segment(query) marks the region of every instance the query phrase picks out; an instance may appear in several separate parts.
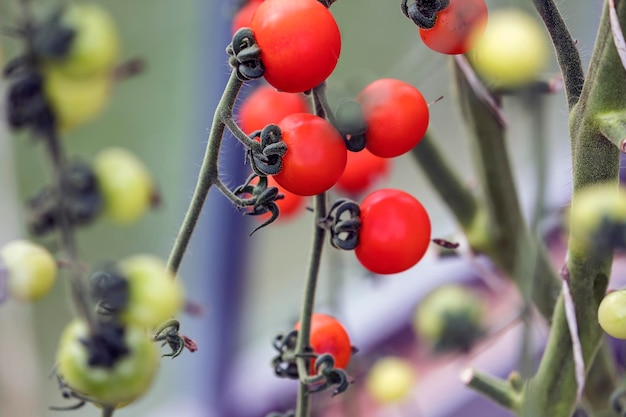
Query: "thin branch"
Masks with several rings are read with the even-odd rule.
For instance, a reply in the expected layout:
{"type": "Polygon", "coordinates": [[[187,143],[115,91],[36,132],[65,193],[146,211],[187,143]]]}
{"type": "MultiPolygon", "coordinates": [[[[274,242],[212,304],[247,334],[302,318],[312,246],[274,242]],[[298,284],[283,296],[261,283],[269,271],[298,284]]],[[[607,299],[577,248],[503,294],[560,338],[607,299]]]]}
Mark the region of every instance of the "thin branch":
{"type": "Polygon", "coordinates": [[[570,33],[568,28],[559,12],[555,3],[551,0],[532,0],[549,33],[555,49],[558,63],[562,72],[568,104],[570,109],[577,103],[581,95],[584,82],[584,74],[580,57],[576,44],[570,33]]]}
{"type": "Polygon", "coordinates": [[[233,70],[215,112],[203,162],[200,171],[192,199],[167,262],[167,266],[175,275],[179,268],[201,212],[210,188],[216,183],[218,176],[218,162],[219,152],[225,128],[223,120],[227,120],[232,114],[232,108],[243,83],[237,78],[236,71],[233,70]]]}
{"type": "MultiPolygon", "coordinates": [[[[310,343],[310,335],[311,319],[313,312],[317,282],[326,230],[318,224],[318,220],[326,217],[327,212],[326,203],[326,192],[319,195],[315,196],[314,223],[313,239],[309,261],[309,267],[300,317],[300,327],[295,350],[297,354],[301,354],[305,353],[305,349],[310,343]]],[[[308,375],[308,371],[307,360],[301,357],[297,359],[298,372],[301,377],[299,384],[295,417],[308,417],[310,414],[309,389],[304,376],[308,375]]]]}

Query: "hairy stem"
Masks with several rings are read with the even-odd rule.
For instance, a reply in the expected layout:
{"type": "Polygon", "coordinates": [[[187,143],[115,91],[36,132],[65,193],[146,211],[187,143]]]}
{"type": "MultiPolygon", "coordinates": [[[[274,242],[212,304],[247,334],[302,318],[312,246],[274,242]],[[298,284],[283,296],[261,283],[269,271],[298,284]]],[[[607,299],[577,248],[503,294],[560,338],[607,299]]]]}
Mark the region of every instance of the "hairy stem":
{"type": "MultiPolygon", "coordinates": [[[[617,186],[619,169],[619,150],[605,135],[607,125],[598,121],[605,114],[624,110],[624,98],[626,94],[626,77],[612,38],[607,9],[605,5],[596,41],[589,71],[578,102],[570,111],[570,128],[574,170],[572,207],[576,207],[578,191],[593,184],[604,182],[612,183],[617,186]]],[[[529,384],[525,396],[525,415],[532,416],[533,412],[539,410],[546,415],[557,417],[569,417],[574,409],[577,389],[570,335],[564,312],[563,300],[559,299],[548,344],[537,374],[529,384]]],[[[597,308],[606,291],[612,263],[612,251],[589,251],[581,249],[570,237],[567,264],[573,301],[576,307],[576,317],[583,356],[588,372],[590,366],[607,366],[603,362],[593,361],[601,346],[603,333],[597,322],[597,308]]],[[[606,402],[611,391],[594,379],[589,380],[594,384],[587,387],[586,396],[598,403],[597,397],[604,397],[606,402]]],[[[626,2],[621,1],[617,6],[622,26],[626,15],[626,2]]],[[[617,120],[610,130],[614,132],[622,127],[622,134],[626,137],[623,121],[617,120]]],[[[571,235],[575,235],[576,224],[570,224],[571,235]]]]}
{"type": "MultiPolygon", "coordinates": [[[[310,343],[310,335],[311,319],[313,312],[317,283],[324,241],[326,233],[325,229],[318,223],[320,219],[325,218],[327,213],[326,200],[326,193],[315,196],[314,226],[313,239],[310,256],[308,273],[306,283],[300,318],[300,327],[296,344],[296,354],[301,355],[306,353],[306,349],[310,343]]],[[[298,371],[300,378],[297,400],[296,412],[295,417],[308,417],[310,414],[309,391],[308,386],[303,380],[303,376],[308,374],[308,360],[301,357],[297,359],[298,371]]]]}
{"type": "Polygon", "coordinates": [[[235,69],[233,70],[215,112],[203,161],[192,198],[175,242],[168,259],[167,266],[172,272],[177,273],[201,212],[209,190],[218,181],[218,162],[219,152],[225,128],[225,121],[232,119],[232,109],[243,82],[237,78],[235,69]]]}
{"type": "Polygon", "coordinates": [[[570,110],[578,101],[582,91],[584,80],[584,75],[581,60],[575,42],[570,33],[568,28],[558,10],[555,3],[551,0],[532,0],[539,14],[543,20],[552,40],[556,53],[557,60],[561,70],[563,77],[568,104],[570,110]]]}
{"type": "Polygon", "coordinates": [[[487,90],[475,85],[477,79],[467,72],[471,70],[464,58],[457,56],[454,67],[461,107],[469,128],[473,135],[474,154],[481,184],[485,195],[490,245],[487,253],[500,268],[513,278],[523,294],[530,294],[531,298],[538,309],[547,320],[551,319],[555,301],[560,289],[558,277],[551,265],[542,242],[530,234],[521,210],[506,147],[504,125],[499,108],[492,108],[498,105],[493,97],[482,97],[487,90]],[[532,283],[527,283],[529,276],[521,265],[536,264],[534,274],[530,274],[534,279],[532,283]],[[536,254],[536,261],[529,259],[530,254],[536,254]]]}

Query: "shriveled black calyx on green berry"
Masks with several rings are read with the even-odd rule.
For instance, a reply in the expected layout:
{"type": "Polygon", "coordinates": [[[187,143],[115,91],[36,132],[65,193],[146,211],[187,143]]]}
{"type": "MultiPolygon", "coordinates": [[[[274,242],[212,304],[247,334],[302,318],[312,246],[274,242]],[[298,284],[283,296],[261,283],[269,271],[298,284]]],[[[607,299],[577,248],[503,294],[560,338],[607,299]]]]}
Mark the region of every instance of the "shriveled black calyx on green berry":
{"type": "Polygon", "coordinates": [[[41,21],[30,22],[17,30],[27,45],[26,52],[7,63],[3,71],[4,78],[8,81],[8,89],[6,98],[7,116],[8,125],[14,130],[28,128],[37,136],[45,137],[53,133],[56,127],[54,114],[44,94],[44,80],[40,68],[42,60],[49,58],[64,58],[68,53],[75,35],[74,31],[61,23],[64,8],[58,8],[41,21]]]}
{"type": "Polygon", "coordinates": [[[419,27],[423,29],[430,29],[434,27],[437,19],[438,12],[443,10],[449,6],[450,0],[417,0],[407,6],[407,0],[402,0],[401,5],[401,9],[404,15],[410,19],[419,27]]]}
{"type": "Polygon", "coordinates": [[[99,316],[110,317],[116,316],[125,309],[129,301],[129,288],[128,279],[118,270],[111,264],[92,274],[90,281],[90,291],[92,299],[96,306],[96,311],[99,316]]]}
{"type": "Polygon", "coordinates": [[[264,75],[265,70],[261,61],[261,51],[255,40],[253,32],[250,28],[240,28],[233,36],[231,44],[228,45],[226,51],[229,56],[229,65],[236,70],[237,77],[242,81],[247,81],[260,78],[264,75]]]}
{"type": "Polygon", "coordinates": [[[60,59],[65,58],[70,52],[73,41],[76,35],[76,31],[68,26],[63,24],[63,17],[65,10],[62,6],[55,10],[44,20],[35,26],[32,35],[32,46],[35,54],[40,57],[60,59]]]}
{"type": "Polygon", "coordinates": [[[363,114],[361,104],[355,100],[351,99],[345,99],[340,102],[335,113],[335,127],[343,137],[348,150],[354,152],[358,152],[364,149],[366,145],[365,133],[368,127],[363,114]]]}
{"type": "MultiPolygon", "coordinates": [[[[62,181],[63,207],[70,225],[75,226],[87,225],[99,216],[103,208],[102,198],[94,172],[89,164],[77,160],[70,163],[62,174],[62,181]]],[[[59,227],[60,215],[59,193],[56,187],[49,186],[44,188],[27,203],[29,231],[36,236],[44,235],[59,227]]]]}
{"type": "Polygon", "coordinates": [[[56,123],[53,111],[45,98],[43,77],[36,67],[35,57],[26,55],[15,58],[4,67],[3,76],[7,80],[8,88],[6,95],[6,110],[8,126],[15,131],[29,128],[36,136],[49,136],[56,128],[56,123]]]}
{"type": "Polygon", "coordinates": [[[122,358],[130,352],[126,344],[124,337],[125,328],[118,322],[114,320],[98,323],[97,330],[87,338],[80,341],[86,348],[89,354],[88,363],[90,366],[97,367],[112,368],[122,358]]]}

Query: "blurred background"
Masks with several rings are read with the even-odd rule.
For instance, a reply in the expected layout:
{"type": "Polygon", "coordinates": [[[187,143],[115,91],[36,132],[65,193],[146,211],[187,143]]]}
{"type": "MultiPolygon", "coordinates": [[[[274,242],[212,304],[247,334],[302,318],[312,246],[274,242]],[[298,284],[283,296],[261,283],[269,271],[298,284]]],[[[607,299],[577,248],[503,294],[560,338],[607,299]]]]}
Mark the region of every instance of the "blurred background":
{"type": "MultiPolygon", "coordinates": [[[[331,399],[328,391],[315,395],[316,415],[341,416],[371,415],[429,417],[454,415],[462,407],[466,416],[503,416],[508,414],[464,388],[457,374],[470,363],[484,371],[504,376],[518,365],[522,337],[529,337],[515,320],[523,303],[507,282],[492,274],[488,261],[464,256],[439,258],[433,249],[414,269],[393,276],[373,276],[360,266],[351,252],[341,253],[326,246],[317,296],[317,310],[335,315],[343,322],[359,350],[348,370],[355,381],[347,393],[331,399]],[[437,355],[415,335],[412,324],[416,306],[432,289],[446,283],[466,283],[487,313],[482,325],[490,336],[468,352],[437,355]],[[391,355],[402,359],[413,376],[403,399],[386,405],[373,398],[365,382],[370,368],[378,359],[391,355]]],[[[313,217],[306,211],[294,219],[279,222],[248,237],[258,223],[233,209],[219,193],[212,189],[180,273],[190,301],[204,306],[201,317],[182,316],[182,331],[200,345],[197,353],[186,352],[175,360],[163,359],[156,385],[139,401],[115,413],[120,416],[255,417],[293,407],[297,382],[275,378],[271,365],[273,336],[289,330],[298,317],[306,271],[313,217]]],[[[167,258],[192,193],[214,110],[229,73],[225,48],[230,41],[231,19],[239,5],[219,0],[145,1],[108,0],[105,5],[115,17],[123,42],[123,58],[143,58],[148,66],[143,74],[118,84],[105,113],[93,123],[72,132],[64,139],[69,155],[89,158],[105,146],[122,145],[140,156],[153,173],[163,196],[163,206],[127,229],[102,220],[78,233],[81,259],[91,266],[137,253],[152,253],[167,258]]],[[[331,103],[354,96],[371,81],[384,77],[400,78],[419,88],[429,103],[443,95],[443,100],[431,106],[431,127],[450,160],[470,185],[473,181],[468,139],[453,95],[449,58],[428,50],[420,40],[415,26],[400,13],[399,2],[374,0],[339,0],[330,8],[342,32],[342,56],[327,85],[331,103]]],[[[60,332],[72,316],[62,279],[49,296],[29,307],[10,301],[0,306],[0,417],[75,415],[98,416],[100,411],[89,405],[72,412],[49,411],[47,407],[68,405],[49,376],[60,332]]],[[[2,118],[0,125],[0,244],[25,234],[22,203],[50,180],[42,149],[26,134],[10,135],[2,118]]],[[[567,203],[571,185],[566,105],[563,93],[543,97],[548,173],[545,179],[547,213],[556,213],[546,230],[558,224],[558,213],[567,203]]],[[[517,97],[505,98],[504,106],[510,129],[508,146],[523,204],[529,211],[536,199],[535,154],[531,147],[532,107],[517,97]]],[[[379,186],[402,188],[419,198],[431,215],[434,237],[453,239],[458,227],[413,160],[408,154],[394,160],[390,175],[379,186]]],[[[585,66],[590,57],[602,1],[566,2],[559,5],[577,41],[585,66]]],[[[247,176],[241,147],[227,138],[221,157],[222,179],[233,188],[247,176]]],[[[20,17],[14,0],[0,0],[0,24],[15,23],[20,17]]],[[[5,59],[16,56],[22,45],[5,36],[0,41],[5,59]]],[[[526,1],[487,1],[489,9],[512,6],[532,11],[526,1]]],[[[533,331],[532,352],[539,353],[546,330],[539,325],[533,331]]],[[[544,72],[548,79],[557,69],[553,60],[544,72]]],[[[36,2],[37,10],[44,12],[51,2],[36,2]]],[[[558,263],[563,259],[556,244],[554,256],[558,263]]],[[[253,90],[245,86],[241,98],[253,90]]]]}

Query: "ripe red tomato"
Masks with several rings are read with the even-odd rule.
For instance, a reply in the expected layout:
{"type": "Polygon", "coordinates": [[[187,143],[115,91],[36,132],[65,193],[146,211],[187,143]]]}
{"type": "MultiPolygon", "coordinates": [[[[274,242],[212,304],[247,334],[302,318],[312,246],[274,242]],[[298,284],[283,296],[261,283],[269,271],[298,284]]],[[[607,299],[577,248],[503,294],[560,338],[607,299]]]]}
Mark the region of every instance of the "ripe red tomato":
{"type": "Polygon", "coordinates": [[[437,13],[437,19],[433,28],[429,29],[419,28],[420,36],[427,47],[435,51],[446,54],[462,54],[472,49],[475,43],[484,32],[487,23],[488,11],[484,0],[450,0],[449,6],[437,13]]]}
{"type": "Polygon", "coordinates": [[[366,191],[375,183],[384,177],[389,173],[390,165],[390,159],[378,157],[365,149],[361,151],[357,152],[348,152],[346,166],[342,175],[337,182],[337,188],[342,191],[348,194],[357,195],[366,191]]]}
{"type": "Polygon", "coordinates": [[[395,79],[379,79],[366,86],[356,98],[361,104],[364,117],[368,127],[365,135],[367,148],[371,153],[380,157],[389,158],[398,156],[407,152],[419,143],[426,132],[429,122],[429,111],[427,102],[419,91],[411,85],[403,81],[395,79]]]}
{"type": "Polygon", "coordinates": [[[391,274],[401,272],[414,266],[424,255],[429,245],[431,237],[431,223],[427,212],[420,202],[411,195],[403,191],[394,189],[383,189],[370,193],[361,204],[361,226],[359,234],[359,243],[355,250],[355,254],[362,265],[369,270],[378,274],[391,274]]]}
{"type": "Polygon", "coordinates": [[[332,73],[337,63],[341,48],[341,39],[339,29],[334,18],[328,9],[316,0],[266,0],[257,8],[250,25],[261,51],[261,60],[265,68],[265,79],[278,90],[289,92],[303,92],[319,85],[332,73]]]}
{"type": "Polygon", "coordinates": [[[347,157],[347,149],[342,137],[332,125],[324,119],[308,113],[297,113],[288,116],[277,123],[282,132],[282,138],[287,146],[287,151],[282,159],[283,167],[280,173],[274,176],[275,181],[289,191],[298,195],[309,196],[323,193],[333,186],[338,180],[345,168],[347,157]]]}
{"type": "Polygon", "coordinates": [[[242,7],[237,11],[233,18],[231,29],[231,33],[233,34],[241,28],[245,27],[249,27],[253,16],[256,10],[263,0],[250,0],[242,7]]]}
{"type": "Polygon", "coordinates": [[[274,88],[268,85],[264,85],[257,88],[243,101],[239,109],[239,124],[242,130],[247,134],[249,134],[256,130],[262,129],[269,124],[276,124],[285,117],[294,113],[305,113],[309,110],[307,102],[305,98],[302,94],[287,93],[278,91],[274,88]]]}
{"type": "MultiPolygon", "coordinates": [[[[352,354],[352,348],[350,339],[348,333],[340,322],[332,316],[320,313],[314,313],[311,318],[310,339],[310,345],[316,354],[320,355],[328,353],[332,355],[335,360],[335,368],[340,369],[346,369],[352,354]]],[[[312,361],[310,373],[314,373],[314,365],[315,361],[312,361]]],[[[300,330],[300,323],[298,322],[293,329],[300,330]]]]}

